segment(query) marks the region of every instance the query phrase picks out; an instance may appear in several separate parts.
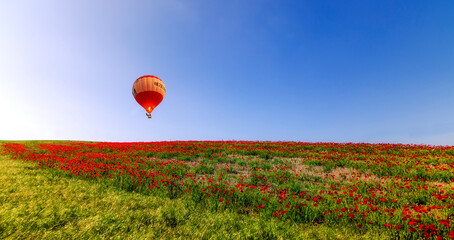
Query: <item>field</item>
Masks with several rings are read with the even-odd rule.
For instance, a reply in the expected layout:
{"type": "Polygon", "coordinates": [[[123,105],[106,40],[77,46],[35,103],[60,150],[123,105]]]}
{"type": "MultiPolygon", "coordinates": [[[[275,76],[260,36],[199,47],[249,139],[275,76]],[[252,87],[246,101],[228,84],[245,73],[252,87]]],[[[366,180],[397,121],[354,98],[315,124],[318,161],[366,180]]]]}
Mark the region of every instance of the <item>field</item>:
{"type": "Polygon", "coordinates": [[[3,187],[0,191],[0,238],[22,239],[51,238],[89,238],[142,239],[146,238],[249,239],[454,239],[454,147],[388,144],[357,144],[233,141],[122,143],[82,142],[3,142],[0,168],[3,187]]]}

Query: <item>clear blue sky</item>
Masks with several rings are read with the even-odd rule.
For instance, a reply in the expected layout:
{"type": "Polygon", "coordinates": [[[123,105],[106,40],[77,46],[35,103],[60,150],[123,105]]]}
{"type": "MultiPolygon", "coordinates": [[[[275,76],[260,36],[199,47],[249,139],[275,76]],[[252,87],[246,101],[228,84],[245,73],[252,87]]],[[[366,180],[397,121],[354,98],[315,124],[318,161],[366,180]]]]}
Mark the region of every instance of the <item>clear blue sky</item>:
{"type": "Polygon", "coordinates": [[[454,1],[382,1],[285,1],[263,0],[197,1],[175,0],[149,1],[103,1],[99,0],[51,1],[0,1],[0,139],[55,139],[113,141],[202,140],[257,140],[327,142],[364,142],[419,143],[435,145],[454,145],[454,1]],[[152,120],[147,119],[145,112],[134,100],[131,91],[133,80],[145,74],[157,75],[165,82],[167,90],[166,99],[154,110],[152,120]]]}

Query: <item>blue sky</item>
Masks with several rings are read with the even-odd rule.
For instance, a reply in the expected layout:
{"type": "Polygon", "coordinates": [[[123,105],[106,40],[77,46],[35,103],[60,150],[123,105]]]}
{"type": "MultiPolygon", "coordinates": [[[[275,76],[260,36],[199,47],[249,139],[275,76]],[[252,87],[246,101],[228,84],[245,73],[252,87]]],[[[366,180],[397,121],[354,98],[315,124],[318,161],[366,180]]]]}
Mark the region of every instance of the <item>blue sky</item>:
{"type": "Polygon", "coordinates": [[[105,1],[97,0],[61,1],[17,1],[0,1],[0,140],[40,139],[116,141],[205,140],[270,140],[275,141],[405,143],[440,145],[454,145],[454,1],[235,1],[188,1],[184,0],[140,1],[105,1]],[[134,79],[147,74],[157,75],[165,82],[167,90],[166,98],[154,111],[152,120],[147,119],[145,112],[134,100],[131,91],[134,79]]]}

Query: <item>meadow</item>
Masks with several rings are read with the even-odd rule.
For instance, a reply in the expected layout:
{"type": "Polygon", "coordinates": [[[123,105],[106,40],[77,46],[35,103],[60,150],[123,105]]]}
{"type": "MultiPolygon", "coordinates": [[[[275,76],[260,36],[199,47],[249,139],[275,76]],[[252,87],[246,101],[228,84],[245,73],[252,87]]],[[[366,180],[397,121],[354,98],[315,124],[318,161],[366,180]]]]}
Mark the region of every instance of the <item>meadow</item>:
{"type": "Polygon", "coordinates": [[[383,144],[228,141],[183,141],[138,143],[34,141],[30,142],[2,142],[0,168],[3,187],[0,191],[0,238],[22,239],[51,238],[152,239],[156,238],[235,239],[454,239],[454,147],[418,145],[383,144]]]}

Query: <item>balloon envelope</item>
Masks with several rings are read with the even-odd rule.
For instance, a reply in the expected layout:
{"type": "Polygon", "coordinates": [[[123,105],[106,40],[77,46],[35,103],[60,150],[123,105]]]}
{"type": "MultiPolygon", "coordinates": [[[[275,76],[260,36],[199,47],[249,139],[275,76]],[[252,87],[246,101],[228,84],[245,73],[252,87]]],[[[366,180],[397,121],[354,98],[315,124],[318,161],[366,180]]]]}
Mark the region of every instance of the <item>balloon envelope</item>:
{"type": "Polygon", "coordinates": [[[147,112],[147,113],[151,113],[155,108],[157,106],[161,103],[165,95],[166,91],[165,85],[162,80],[155,76],[151,75],[146,75],[136,79],[133,85],[132,89],[132,93],[135,99],[147,112]]]}

